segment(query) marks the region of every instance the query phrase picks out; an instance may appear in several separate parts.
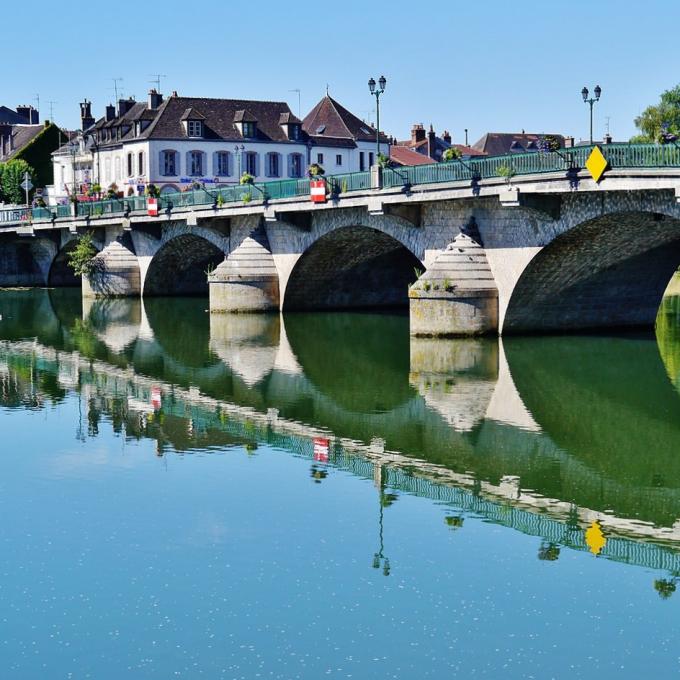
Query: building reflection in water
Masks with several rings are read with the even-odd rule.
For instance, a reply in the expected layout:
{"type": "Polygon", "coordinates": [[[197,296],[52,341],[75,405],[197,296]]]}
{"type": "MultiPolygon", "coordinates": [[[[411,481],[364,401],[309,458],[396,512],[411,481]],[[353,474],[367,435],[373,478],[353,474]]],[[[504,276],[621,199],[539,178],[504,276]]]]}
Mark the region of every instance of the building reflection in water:
{"type": "Polygon", "coordinates": [[[333,465],[375,477],[379,495],[377,565],[389,572],[383,539],[384,512],[397,498],[389,489],[431,496],[451,505],[444,522],[452,529],[460,528],[469,513],[536,535],[540,560],[555,561],[564,545],[612,559],[630,560],[671,574],[670,579],[658,579],[657,592],[673,592],[680,559],[669,548],[680,544],[680,466],[674,453],[680,445],[678,383],[680,335],[672,307],[657,327],[658,346],[644,338],[560,338],[491,340],[409,340],[406,319],[370,315],[214,316],[206,315],[203,301],[110,300],[81,303],[32,294],[29,301],[12,298],[13,313],[24,325],[3,322],[0,384],[2,404],[36,409],[78,390],[83,401],[78,436],[97,437],[107,422],[124,436],[154,438],[158,454],[235,446],[250,450],[263,441],[311,458],[310,479],[319,484],[333,465]],[[313,441],[327,436],[334,454],[328,460],[314,458],[313,441]]]}

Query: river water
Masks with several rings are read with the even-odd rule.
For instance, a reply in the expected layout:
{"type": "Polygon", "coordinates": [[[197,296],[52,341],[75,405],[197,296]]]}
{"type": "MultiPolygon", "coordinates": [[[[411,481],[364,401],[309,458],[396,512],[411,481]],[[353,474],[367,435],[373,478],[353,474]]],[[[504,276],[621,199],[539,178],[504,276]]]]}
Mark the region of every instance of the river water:
{"type": "Polygon", "coordinates": [[[202,299],[112,300],[83,305],[76,291],[0,291],[0,594],[0,675],[3,679],[56,678],[603,678],[677,677],[680,671],[680,457],[680,298],[666,298],[654,334],[490,340],[410,340],[407,317],[388,314],[209,317],[202,299]]]}

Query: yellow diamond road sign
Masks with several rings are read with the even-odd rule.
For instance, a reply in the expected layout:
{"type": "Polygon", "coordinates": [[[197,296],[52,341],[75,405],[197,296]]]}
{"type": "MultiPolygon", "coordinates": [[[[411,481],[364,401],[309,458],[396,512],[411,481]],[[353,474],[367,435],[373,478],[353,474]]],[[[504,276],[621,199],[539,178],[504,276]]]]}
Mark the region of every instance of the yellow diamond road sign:
{"type": "Polygon", "coordinates": [[[608,161],[604,156],[599,146],[595,146],[589,156],[585,163],[586,167],[595,181],[599,182],[608,167],[608,161]]]}

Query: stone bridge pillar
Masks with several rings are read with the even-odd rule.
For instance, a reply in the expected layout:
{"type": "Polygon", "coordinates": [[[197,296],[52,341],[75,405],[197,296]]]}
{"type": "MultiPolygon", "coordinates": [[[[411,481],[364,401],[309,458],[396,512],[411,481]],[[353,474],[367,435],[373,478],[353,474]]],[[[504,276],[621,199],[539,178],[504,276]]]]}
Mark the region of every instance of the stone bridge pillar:
{"type": "Polygon", "coordinates": [[[139,265],[130,234],[130,232],[124,231],[113,238],[107,244],[94,259],[94,269],[92,273],[83,277],[82,293],[84,297],[120,297],[137,296],[141,294],[140,272],[139,265]]]}
{"type": "Polygon", "coordinates": [[[409,288],[410,324],[410,334],[416,336],[466,336],[498,333],[498,290],[483,248],[472,236],[462,232],[436,258],[428,270],[409,288]]]}
{"type": "Polygon", "coordinates": [[[257,312],[278,311],[280,304],[279,277],[264,227],[260,223],[243,241],[209,276],[210,313],[245,312],[257,312]]]}

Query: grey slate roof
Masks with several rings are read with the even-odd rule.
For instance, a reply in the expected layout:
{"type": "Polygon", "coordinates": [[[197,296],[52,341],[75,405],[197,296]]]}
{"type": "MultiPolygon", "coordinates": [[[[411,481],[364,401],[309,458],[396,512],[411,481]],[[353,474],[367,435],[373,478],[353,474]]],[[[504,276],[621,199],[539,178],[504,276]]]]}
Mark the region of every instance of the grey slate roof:
{"type": "Polygon", "coordinates": [[[140,136],[141,139],[174,139],[187,137],[181,122],[182,115],[189,107],[199,111],[204,117],[204,138],[239,141],[244,139],[235,124],[238,115],[242,121],[257,122],[256,130],[258,139],[265,141],[285,142],[289,141],[279,122],[282,114],[291,113],[287,103],[281,102],[179,97],[174,96],[165,100],[159,108],[155,119],[140,136]]]}
{"type": "Polygon", "coordinates": [[[0,156],[1,160],[6,161],[11,159],[21,150],[42,132],[46,127],[41,124],[36,125],[13,125],[11,131],[13,151],[5,156],[0,156]]]}

